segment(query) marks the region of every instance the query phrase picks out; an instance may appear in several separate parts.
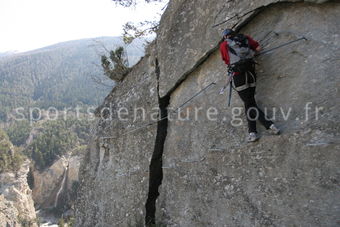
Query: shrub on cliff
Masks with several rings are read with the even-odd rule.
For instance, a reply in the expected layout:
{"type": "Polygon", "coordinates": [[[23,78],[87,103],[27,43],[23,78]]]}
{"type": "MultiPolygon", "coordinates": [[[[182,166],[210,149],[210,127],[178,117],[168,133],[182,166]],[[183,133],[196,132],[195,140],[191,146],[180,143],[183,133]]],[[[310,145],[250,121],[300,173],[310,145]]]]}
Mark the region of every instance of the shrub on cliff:
{"type": "Polygon", "coordinates": [[[19,146],[24,145],[26,141],[29,136],[31,129],[31,127],[28,121],[15,121],[11,126],[6,129],[7,134],[10,140],[15,146],[19,146]]]}
{"type": "Polygon", "coordinates": [[[119,47],[114,50],[109,51],[109,56],[103,55],[101,57],[101,64],[104,71],[104,74],[109,78],[113,80],[118,82],[122,80],[130,71],[131,70],[128,65],[128,60],[125,51],[123,47],[119,47]]]}
{"type": "Polygon", "coordinates": [[[6,133],[1,129],[0,130],[0,173],[10,171],[17,171],[20,167],[23,162],[24,158],[24,157],[21,153],[14,151],[14,147],[9,140],[9,139],[6,133]]]}

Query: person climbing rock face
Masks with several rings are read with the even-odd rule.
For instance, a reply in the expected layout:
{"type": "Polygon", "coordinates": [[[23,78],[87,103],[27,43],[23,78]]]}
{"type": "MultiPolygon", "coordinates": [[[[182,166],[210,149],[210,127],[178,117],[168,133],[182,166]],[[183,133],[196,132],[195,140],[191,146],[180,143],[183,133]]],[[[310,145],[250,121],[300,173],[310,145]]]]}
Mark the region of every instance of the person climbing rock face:
{"type": "Polygon", "coordinates": [[[255,142],[258,138],[256,127],[256,120],[259,120],[262,125],[273,134],[277,135],[281,132],[273,123],[272,121],[267,120],[262,110],[257,105],[255,99],[256,78],[254,57],[255,53],[261,51],[260,44],[248,35],[238,34],[231,29],[227,29],[222,32],[223,41],[220,45],[220,51],[222,59],[228,66],[228,70],[230,70],[233,75],[231,84],[238,93],[244,103],[246,116],[247,117],[249,137],[246,139],[250,142],[255,142]]]}

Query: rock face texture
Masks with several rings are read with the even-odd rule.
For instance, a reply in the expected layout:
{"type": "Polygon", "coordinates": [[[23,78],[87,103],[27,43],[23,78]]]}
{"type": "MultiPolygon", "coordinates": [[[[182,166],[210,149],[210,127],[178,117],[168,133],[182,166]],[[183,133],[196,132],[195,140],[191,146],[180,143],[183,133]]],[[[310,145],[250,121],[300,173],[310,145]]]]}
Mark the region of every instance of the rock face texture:
{"type": "Polygon", "coordinates": [[[145,128],[145,122],[152,119],[146,119],[143,121],[142,111],[134,112],[137,109],[142,107],[145,111],[145,116],[156,115],[157,118],[158,108],[157,84],[155,59],[147,55],[133,70],[117,89],[114,89],[110,95],[105,99],[104,103],[99,109],[103,113],[99,113],[100,117],[97,130],[98,138],[94,141],[87,154],[81,169],[81,177],[80,182],[82,186],[79,199],[76,213],[77,221],[77,226],[126,226],[130,224],[133,226],[137,223],[143,224],[145,215],[144,208],[148,192],[148,170],[156,138],[156,128],[151,126],[145,128]],[[136,127],[143,127],[143,130],[134,131],[136,127]],[[118,112],[121,108],[122,112],[118,112]]]}
{"type": "Polygon", "coordinates": [[[33,198],[36,204],[39,209],[45,209],[54,208],[62,204],[61,199],[66,197],[61,197],[61,193],[65,196],[69,195],[72,191],[72,185],[79,180],[78,174],[81,160],[81,156],[63,156],[47,169],[41,172],[37,171],[33,172],[34,183],[33,190],[33,198]]]}
{"type": "Polygon", "coordinates": [[[25,161],[25,162],[21,167],[16,173],[8,172],[0,174],[0,226],[30,226],[34,227],[37,226],[36,221],[36,217],[33,199],[32,198],[32,193],[27,183],[27,176],[29,169],[29,161],[25,161]]]}
{"type": "Polygon", "coordinates": [[[97,128],[97,136],[84,161],[81,173],[81,188],[76,212],[77,226],[133,226],[143,223],[143,219],[150,223],[155,221],[170,226],[339,226],[340,198],[338,191],[340,179],[339,105],[339,58],[340,4],[336,1],[223,1],[219,0],[205,1],[172,0],[162,18],[159,33],[149,52],[118,87],[111,92],[97,112],[113,112],[113,119],[100,119],[97,128]],[[232,95],[232,106],[227,108],[227,96],[217,94],[225,82],[226,67],[221,60],[217,46],[222,28],[232,27],[259,40],[262,46],[267,49],[304,36],[308,39],[257,57],[257,104],[268,112],[282,130],[282,136],[272,136],[258,124],[258,129],[261,139],[255,144],[246,144],[245,139],[247,129],[242,103],[235,91],[232,95]],[[116,112],[122,106],[133,112],[134,107],[142,107],[150,114],[153,107],[160,107],[162,116],[168,115],[167,119],[155,123],[152,119],[140,120],[131,120],[133,113],[129,112],[127,121],[119,119],[116,112]]]}

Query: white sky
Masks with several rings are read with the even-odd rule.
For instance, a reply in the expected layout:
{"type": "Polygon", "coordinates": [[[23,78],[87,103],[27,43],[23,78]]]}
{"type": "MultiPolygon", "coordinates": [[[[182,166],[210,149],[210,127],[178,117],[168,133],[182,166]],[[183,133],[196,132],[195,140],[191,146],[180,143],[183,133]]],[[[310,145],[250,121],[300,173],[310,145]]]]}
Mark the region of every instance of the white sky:
{"type": "Polygon", "coordinates": [[[60,42],[71,40],[86,38],[92,38],[102,36],[120,36],[122,33],[122,25],[129,21],[142,21],[146,19],[153,19],[166,3],[141,4],[136,8],[125,8],[116,6],[111,0],[0,0],[0,52],[11,51],[9,50],[25,51],[34,49],[60,42]]]}

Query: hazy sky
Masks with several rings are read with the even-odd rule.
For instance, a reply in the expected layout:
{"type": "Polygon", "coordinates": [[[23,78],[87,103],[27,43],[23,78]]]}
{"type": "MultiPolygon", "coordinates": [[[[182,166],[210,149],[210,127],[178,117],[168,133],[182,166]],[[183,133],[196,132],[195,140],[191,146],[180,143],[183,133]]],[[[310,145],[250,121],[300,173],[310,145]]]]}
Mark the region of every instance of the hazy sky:
{"type": "Polygon", "coordinates": [[[102,36],[118,36],[122,34],[122,25],[129,21],[141,21],[154,18],[156,14],[166,3],[143,4],[136,8],[128,8],[118,7],[110,0],[0,0],[0,52],[11,51],[9,50],[27,51],[63,41],[85,38],[90,38],[102,36]]]}

